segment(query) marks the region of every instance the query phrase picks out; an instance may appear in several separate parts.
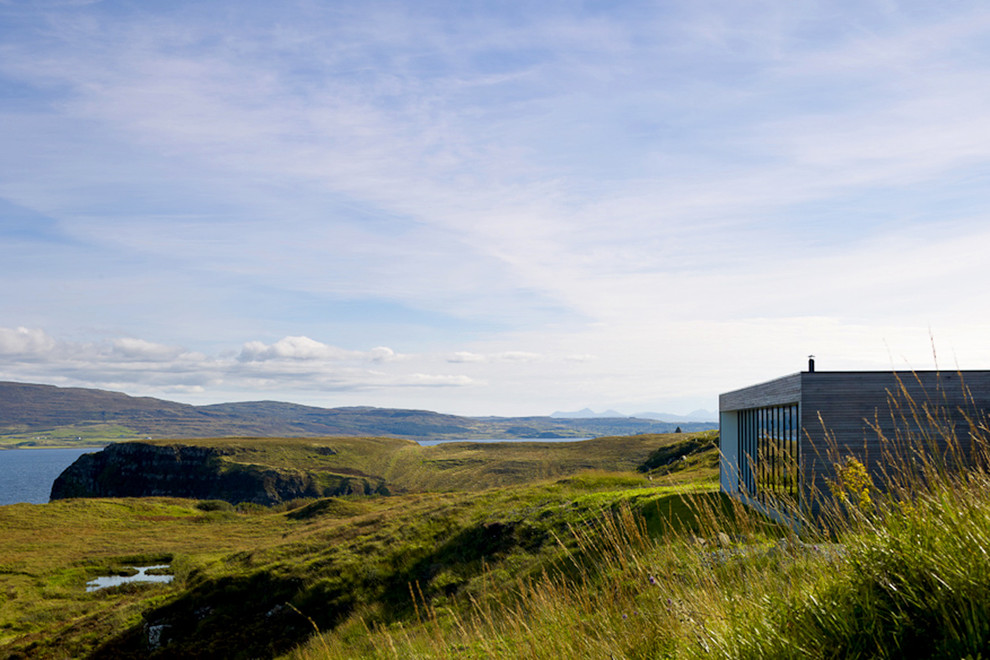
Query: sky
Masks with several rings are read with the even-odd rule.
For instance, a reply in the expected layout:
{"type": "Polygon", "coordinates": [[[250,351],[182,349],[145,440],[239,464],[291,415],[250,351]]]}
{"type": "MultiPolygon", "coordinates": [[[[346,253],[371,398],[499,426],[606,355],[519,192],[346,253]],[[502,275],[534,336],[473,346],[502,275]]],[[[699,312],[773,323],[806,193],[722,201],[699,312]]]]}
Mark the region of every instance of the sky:
{"type": "Polygon", "coordinates": [[[990,6],[980,1],[802,0],[418,1],[165,1],[0,0],[0,380],[100,388],[191,403],[274,399],[327,407],[362,405],[427,409],[465,415],[541,415],[587,407],[624,413],[717,410],[717,394],[802,370],[813,353],[819,370],[990,369],[990,6]]]}

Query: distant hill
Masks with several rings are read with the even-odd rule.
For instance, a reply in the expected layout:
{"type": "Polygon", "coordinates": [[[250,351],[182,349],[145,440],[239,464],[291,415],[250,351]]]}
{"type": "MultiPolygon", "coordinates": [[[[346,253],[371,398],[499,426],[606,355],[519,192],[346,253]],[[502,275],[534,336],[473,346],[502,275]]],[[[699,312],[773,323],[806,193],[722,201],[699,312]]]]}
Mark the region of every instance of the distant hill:
{"type": "Polygon", "coordinates": [[[610,409],[602,413],[598,413],[589,408],[585,408],[581,410],[572,412],[556,411],[550,415],[552,418],[565,419],[580,419],[603,418],[624,418],[629,416],[610,409]]]}
{"type": "Polygon", "coordinates": [[[527,438],[534,439],[573,438],[672,432],[678,425],[685,432],[715,428],[713,423],[670,422],[629,417],[574,419],[546,417],[466,417],[421,410],[390,409],[369,407],[322,408],[275,401],[244,402],[197,406],[88,388],[63,388],[47,385],[0,382],[0,445],[19,446],[90,443],[139,438],[173,438],[262,436],[267,437],[386,436],[418,440],[527,438]]]}
{"type": "Polygon", "coordinates": [[[596,412],[589,408],[573,412],[557,411],[550,415],[555,419],[582,419],[605,418],[626,418],[649,419],[668,422],[693,422],[714,423],[718,416],[716,413],[702,409],[695,410],[685,415],[669,413],[644,412],[631,415],[625,415],[611,409],[601,413],[596,412]]]}
{"type": "Polygon", "coordinates": [[[633,416],[639,418],[660,420],[670,422],[702,422],[716,424],[717,426],[718,413],[703,409],[697,409],[685,415],[680,415],[669,413],[657,413],[647,412],[634,414],[633,416]]]}

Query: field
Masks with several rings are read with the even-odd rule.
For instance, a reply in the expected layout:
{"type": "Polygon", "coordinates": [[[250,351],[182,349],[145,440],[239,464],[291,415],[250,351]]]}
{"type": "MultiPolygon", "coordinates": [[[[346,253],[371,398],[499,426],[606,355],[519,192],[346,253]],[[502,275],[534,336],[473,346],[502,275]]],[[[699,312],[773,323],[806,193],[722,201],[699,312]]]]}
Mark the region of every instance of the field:
{"type": "MultiPolygon", "coordinates": [[[[79,657],[103,647],[106,657],[147,656],[146,625],[166,625],[166,637],[188,652],[223,653],[235,647],[250,656],[286,652],[306,639],[316,625],[329,629],[359,611],[379,610],[381,621],[399,620],[413,610],[409,584],[438,600],[475,592],[495,569],[536,574],[569,552],[557,541],[605,510],[623,503],[652,511],[664,506],[682,515],[681,493],[713,491],[713,453],[680,462],[677,478],[634,471],[657,447],[684,442],[685,435],[601,439],[584,443],[468,443],[424,448],[407,441],[388,439],[334,439],[334,463],[356,471],[384,474],[408,492],[394,497],[352,497],[290,502],[277,507],[156,498],[63,500],[44,505],[14,505],[0,508],[0,649],[27,657],[79,657]],[[95,577],[126,571],[127,566],[169,562],[175,575],[172,585],[130,585],[89,593],[84,584],[95,577]]],[[[231,459],[291,469],[305,467],[325,455],[313,453],[314,441],[222,439],[195,442],[225,448],[231,459]]],[[[658,526],[659,513],[649,513],[658,526]]]]}
{"type": "Polygon", "coordinates": [[[131,429],[118,425],[100,424],[78,426],[72,425],[41,430],[23,430],[19,431],[8,428],[0,435],[0,449],[38,448],[91,447],[99,446],[114,442],[143,439],[131,429]]]}
{"type": "MultiPolygon", "coordinates": [[[[0,507],[0,648],[11,658],[280,657],[304,660],[335,658],[599,658],[726,657],[736,658],[985,657],[990,649],[990,561],[990,476],[982,469],[951,475],[930,471],[904,489],[883,496],[869,484],[852,478],[836,485],[837,504],[826,526],[807,526],[799,537],[715,492],[713,436],[651,436],[656,447],[636,470],[616,469],[614,449],[630,439],[600,440],[584,453],[601,457],[601,467],[560,474],[560,465],[577,459],[573,448],[519,447],[500,461],[540,467],[528,481],[517,470],[508,486],[467,488],[490,468],[471,445],[447,449],[458,486],[435,490],[436,471],[402,470],[403,461],[390,462],[396,477],[431,474],[421,491],[386,497],[346,497],[290,502],[274,507],[172,499],[78,500],[0,507]],[[139,564],[170,563],[176,579],[169,585],[131,585],[86,593],[85,581],[139,564]]],[[[282,462],[299,458],[289,451],[282,462]]]]}
{"type": "MultiPolygon", "coordinates": [[[[654,434],[600,438],[578,442],[461,442],[424,446],[412,441],[393,438],[230,438],[189,440],[180,442],[223,450],[223,463],[233,466],[258,466],[278,470],[360,476],[380,479],[394,493],[477,490],[552,480],[588,471],[633,472],[650,460],[652,454],[661,448],[675,448],[666,462],[673,462],[678,447],[687,446],[693,437],[713,438],[713,432],[694,435],[654,434]]],[[[710,455],[705,475],[691,474],[686,478],[714,481],[714,457],[710,455]]],[[[176,441],[162,440],[147,442],[154,445],[169,445],[176,441]]]]}

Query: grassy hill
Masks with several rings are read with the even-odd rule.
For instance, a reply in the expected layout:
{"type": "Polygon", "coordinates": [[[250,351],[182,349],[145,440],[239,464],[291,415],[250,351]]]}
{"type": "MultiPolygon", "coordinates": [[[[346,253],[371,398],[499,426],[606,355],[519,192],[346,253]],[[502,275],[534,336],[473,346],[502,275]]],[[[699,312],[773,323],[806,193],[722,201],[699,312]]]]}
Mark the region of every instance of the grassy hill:
{"type": "MultiPolygon", "coordinates": [[[[0,382],[0,446],[10,447],[88,445],[131,439],[256,436],[264,437],[385,436],[423,440],[437,439],[532,438],[583,438],[610,435],[672,432],[679,424],[645,419],[562,419],[547,417],[504,418],[498,417],[465,417],[420,410],[387,409],[366,407],[323,408],[273,401],[231,403],[197,406],[86,388],[62,388],[46,385],[0,382]]],[[[711,429],[712,424],[680,423],[684,431],[711,429]]]]}
{"type": "MultiPolygon", "coordinates": [[[[341,449],[353,466],[393,471],[397,480],[447,473],[463,487],[379,497],[336,497],[286,502],[274,507],[164,498],[65,500],[49,504],[0,506],[0,653],[13,658],[107,658],[234,657],[334,660],[361,658],[809,658],[875,658],[986,657],[990,648],[990,475],[984,462],[965,472],[945,472],[934,463],[911,466],[913,479],[884,494],[858,479],[838,482],[828,518],[806,522],[800,537],[715,491],[710,439],[682,434],[658,437],[637,471],[611,471],[629,438],[515,448],[516,456],[504,455],[468,444],[409,454],[418,460],[384,460],[359,441],[341,449]],[[140,565],[168,563],[175,579],[170,585],[137,584],[86,592],[86,581],[140,565]],[[473,480],[514,468],[517,482],[495,488],[471,488],[473,480]],[[547,461],[575,470],[565,475],[546,470],[547,461]],[[580,460],[597,460],[598,469],[581,472],[580,460]],[[422,467],[435,458],[455,463],[422,467]]],[[[209,441],[232,450],[230,456],[290,467],[308,454],[301,441],[270,441],[252,454],[246,442],[224,439],[209,441]]],[[[387,456],[402,457],[405,445],[395,439],[383,441],[387,456]]]]}
{"type": "MultiPolygon", "coordinates": [[[[222,449],[225,461],[243,465],[261,465],[274,468],[359,474],[381,478],[394,493],[448,490],[480,490],[564,477],[588,471],[631,472],[647,462],[658,449],[682,446],[689,438],[678,434],[643,434],[634,436],[603,437],[579,442],[455,442],[423,447],[412,441],[389,438],[329,438],[325,439],[265,438],[233,438],[186,440],[182,443],[222,449]]],[[[713,437],[713,432],[709,432],[690,437],[713,437]]],[[[150,444],[167,445],[168,441],[154,441],[150,444]]],[[[707,467],[711,470],[718,466],[710,461],[707,467]]]]}
{"type": "Polygon", "coordinates": [[[154,657],[147,632],[154,627],[163,657],[228,657],[232,648],[245,657],[266,657],[287,652],[305,642],[317,627],[330,630],[360,614],[382,624],[413,620],[419,598],[432,604],[484,597],[497,570],[506,577],[537,576],[545,570],[569,572],[568,563],[582,552],[572,533],[596,523],[601,513],[632,506],[657,533],[670,522],[693,526],[683,496],[712,497],[714,471],[710,463],[664,477],[634,471],[657,448],[686,440],[681,434],[607,438],[580,443],[462,443],[424,447],[399,439],[333,439],[334,454],[320,452],[320,443],[307,439],[211,439],[196,442],[225,449],[227,459],[290,469],[315,469],[314,460],[333,462],[333,468],[384,474],[411,492],[391,497],[346,497],[288,502],[274,508],[162,498],[64,500],[45,505],[0,506],[0,649],[13,657],[154,657]],[[172,585],[132,585],[87,594],[85,581],[136,565],[169,562],[176,577],[172,585]]]}
{"type": "MultiPolygon", "coordinates": [[[[677,447],[697,448],[682,434],[648,434],[594,439],[580,442],[536,442],[442,443],[431,447],[398,438],[234,438],[117,443],[98,453],[82,456],[59,476],[52,487],[51,498],[166,496],[224,500],[231,503],[252,502],[269,505],[302,497],[321,497],[350,494],[393,494],[429,491],[478,490],[562,477],[591,470],[632,471],[656,459],[658,448],[665,448],[670,454],[667,464],[680,456],[677,447]]],[[[713,459],[706,466],[714,469],[713,459]]]]}

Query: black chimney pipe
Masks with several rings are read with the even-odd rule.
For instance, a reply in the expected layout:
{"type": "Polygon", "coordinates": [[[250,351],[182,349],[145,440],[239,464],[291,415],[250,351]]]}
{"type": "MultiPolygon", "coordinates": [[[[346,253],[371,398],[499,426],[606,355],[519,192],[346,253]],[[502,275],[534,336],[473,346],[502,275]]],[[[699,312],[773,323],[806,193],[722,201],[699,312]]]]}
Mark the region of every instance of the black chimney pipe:
{"type": "Polygon", "coordinates": [[[815,364],[814,355],[809,355],[808,366],[808,372],[810,373],[814,373],[815,371],[815,364]]]}

